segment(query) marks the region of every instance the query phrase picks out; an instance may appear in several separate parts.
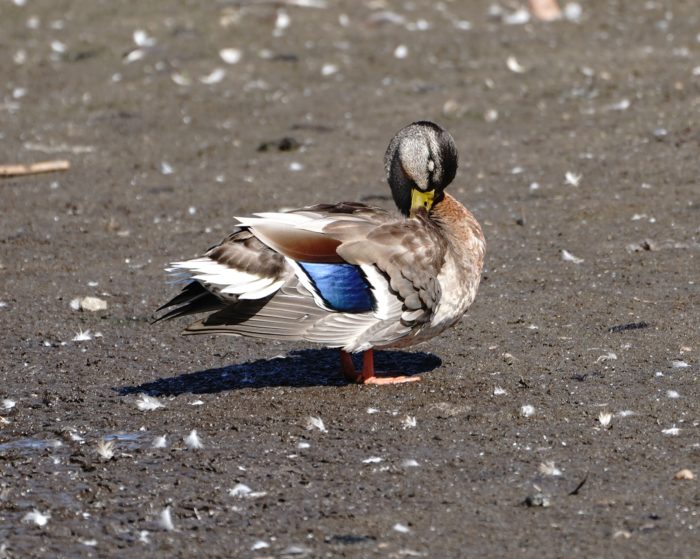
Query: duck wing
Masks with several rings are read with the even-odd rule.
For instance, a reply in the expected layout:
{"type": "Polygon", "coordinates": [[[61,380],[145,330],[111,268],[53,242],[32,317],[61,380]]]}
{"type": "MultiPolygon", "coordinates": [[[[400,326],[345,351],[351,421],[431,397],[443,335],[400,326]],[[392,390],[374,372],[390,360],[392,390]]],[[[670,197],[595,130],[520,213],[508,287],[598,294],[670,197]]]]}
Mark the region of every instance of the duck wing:
{"type": "Polygon", "coordinates": [[[356,203],[320,205],[286,213],[264,213],[240,219],[241,227],[221,244],[209,250],[204,258],[173,264],[171,270],[185,272],[197,285],[188,284],[183,292],[163,307],[185,303],[161,318],[169,318],[206,310],[217,311],[185,329],[187,334],[235,334],[287,340],[303,340],[356,351],[379,345],[388,345],[411,332],[413,326],[428,321],[440,297],[437,277],[444,254],[437,234],[429,220],[399,220],[388,212],[356,203]]]}
{"type": "Polygon", "coordinates": [[[187,282],[181,293],[160,307],[157,312],[170,307],[176,307],[156,320],[156,322],[186,315],[217,310],[246,299],[260,300],[277,291],[293,273],[286,263],[285,258],[264,244],[245,228],[238,227],[221,243],[212,247],[200,258],[173,263],[166,269],[177,283],[187,282]]]}
{"type": "MultiPolygon", "coordinates": [[[[338,249],[338,253],[346,262],[360,264],[365,270],[369,265],[388,280],[388,291],[390,295],[398,298],[402,303],[401,324],[412,326],[428,322],[438,306],[441,296],[441,289],[438,277],[444,263],[447,243],[435,224],[425,217],[419,215],[417,218],[386,223],[362,232],[356,236],[349,235],[350,231],[336,234],[346,237],[338,249]]],[[[333,234],[334,227],[330,226],[329,234],[333,234]]]]}

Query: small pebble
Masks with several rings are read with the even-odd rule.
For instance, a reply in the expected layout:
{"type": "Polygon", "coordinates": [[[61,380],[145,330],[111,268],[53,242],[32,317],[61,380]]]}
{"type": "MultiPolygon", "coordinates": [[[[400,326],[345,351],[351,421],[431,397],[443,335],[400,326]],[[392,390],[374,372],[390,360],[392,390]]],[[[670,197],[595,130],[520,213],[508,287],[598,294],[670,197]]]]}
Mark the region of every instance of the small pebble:
{"type": "Polygon", "coordinates": [[[535,412],[535,410],[534,406],[528,404],[521,406],[521,415],[524,417],[528,418],[532,416],[535,412]]]}
{"type": "Polygon", "coordinates": [[[681,469],[674,475],[674,479],[677,480],[693,480],[695,477],[692,471],[688,469],[681,469]]]}
{"type": "Polygon", "coordinates": [[[400,45],[398,46],[397,46],[394,52],[394,57],[398,59],[405,59],[408,55],[408,47],[404,45],[400,45]]]}
{"type": "Polygon", "coordinates": [[[242,53],[239,49],[231,48],[224,48],[219,51],[219,55],[222,60],[226,63],[231,65],[236,64],[240,61],[242,57],[242,53]]]}
{"type": "Polygon", "coordinates": [[[524,504],[529,507],[541,507],[545,508],[550,506],[551,502],[549,496],[542,493],[538,493],[525,497],[524,504]]]}

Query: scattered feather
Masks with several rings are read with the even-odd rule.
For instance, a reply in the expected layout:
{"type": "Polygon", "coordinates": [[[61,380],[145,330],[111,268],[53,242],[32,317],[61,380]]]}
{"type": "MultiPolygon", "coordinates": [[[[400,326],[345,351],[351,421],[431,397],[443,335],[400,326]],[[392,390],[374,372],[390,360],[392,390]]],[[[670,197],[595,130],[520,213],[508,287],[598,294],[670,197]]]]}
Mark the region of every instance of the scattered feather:
{"type": "Polygon", "coordinates": [[[15,87],[12,91],[12,97],[15,99],[20,99],[26,95],[27,94],[27,90],[25,88],[21,87],[15,87]]]}
{"type": "Polygon", "coordinates": [[[604,107],[604,111],[624,111],[628,109],[631,105],[630,100],[625,98],[616,103],[611,104],[604,107]]]}
{"type": "Polygon", "coordinates": [[[219,51],[219,55],[222,60],[227,64],[231,65],[236,64],[241,60],[242,56],[241,50],[233,48],[224,48],[219,51]]]}
{"type": "Polygon", "coordinates": [[[73,431],[69,431],[69,436],[72,441],[81,443],[85,442],[84,438],[77,433],[73,431]]]}
{"type": "Polygon", "coordinates": [[[376,408],[370,407],[365,411],[369,414],[375,414],[380,412],[380,410],[376,408]]]}
{"type": "Polygon", "coordinates": [[[310,416],[307,421],[306,428],[308,430],[318,429],[319,431],[323,433],[327,432],[327,430],[322,419],[319,417],[310,416]]]}
{"type": "Polygon", "coordinates": [[[245,497],[252,493],[252,489],[248,486],[239,482],[234,488],[229,491],[229,495],[233,497],[245,497]]]}
{"type": "Polygon", "coordinates": [[[105,460],[111,460],[114,456],[114,447],[115,445],[113,440],[108,441],[104,439],[100,439],[97,444],[96,452],[97,452],[99,456],[105,460]]]}
{"type": "Polygon", "coordinates": [[[200,82],[206,85],[210,85],[218,83],[222,81],[226,75],[226,71],[222,68],[216,68],[209,74],[205,76],[200,77],[200,82]]]}
{"type": "Polygon", "coordinates": [[[270,544],[262,540],[256,540],[251,547],[251,550],[255,551],[258,550],[268,548],[270,547],[270,544]]]}
{"type": "Polygon", "coordinates": [[[281,551],[280,554],[282,556],[292,556],[294,555],[305,556],[311,553],[311,550],[307,547],[300,545],[290,545],[281,551]]]}
{"type": "Polygon", "coordinates": [[[138,48],[130,51],[123,59],[124,63],[129,64],[140,60],[144,58],[146,52],[142,49],[138,48]]]}
{"type": "Polygon", "coordinates": [[[612,417],[612,413],[608,412],[600,412],[599,417],[598,415],[598,420],[601,425],[602,426],[607,428],[611,423],[612,417]]]}
{"type": "Polygon", "coordinates": [[[181,73],[175,73],[171,74],[172,81],[176,84],[182,86],[189,86],[192,82],[191,78],[181,73]]]}
{"type": "Polygon", "coordinates": [[[262,497],[268,494],[267,492],[261,491],[254,491],[248,486],[244,484],[240,483],[230,490],[229,489],[229,494],[231,497],[244,498],[248,498],[253,499],[262,497]]]}
{"type": "Polygon", "coordinates": [[[503,14],[502,19],[503,23],[507,25],[522,25],[528,23],[530,20],[530,15],[529,11],[525,8],[521,8],[517,10],[508,14],[503,14]]]}
{"type": "Polygon", "coordinates": [[[189,403],[189,405],[194,406],[199,406],[204,405],[204,402],[201,400],[196,400],[194,401],[189,403]]]}
{"type": "Polygon", "coordinates": [[[169,175],[173,174],[174,170],[171,164],[166,161],[162,161],[160,167],[161,174],[165,175],[169,175]]]}
{"type": "Polygon", "coordinates": [[[327,8],[327,4],[326,0],[285,0],[285,4],[292,6],[322,9],[327,8]]]}
{"type": "Polygon", "coordinates": [[[51,517],[50,512],[42,513],[36,509],[24,515],[21,522],[29,523],[33,523],[41,527],[46,526],[51,517]]]}
{"type": "Polygon", "coordinates": [[[562,471],[556,467],[554,461],[547,461],[540,464],[538,469],[541,474],[547,476],[557,477],[562,475],[562,471]]]}
{"type": "Polygon", "coordinates": [[[613,360],[617,360],[617,355],[613,352],[609,352],[606,354],[602,355],[597,358],[595,362],[597,363],[605,361],[613,360]]]}
{"type": "Polygon", "coordinates": [[[157,521],[157,525],[162,529],[167,531],[171,531],[175,530],[175,528],[172,519],[170,506],[168,506],[162,510],[159,516],[157,521]]]}
{"type": "Polygon", "coordinates": [[[489,123],[491,122],[495,122],[499,117],[499,112],[495,109],[488,109],[484,114],[484,120],[489,123]]]}
{"type": "Polygon", "coordinates": [[[79,543],[88,547],[96,547],[98,543],[96,539],[78,539],[79,543]]]}
{"type": "Polygon", "coordinates": [[[305,166],[301,163],[297,162],[291,162],[289,165],[289,170],[294,172],[298,172],[303,170],[305,166]]]}
{"type": "Polygon", "coordinates": [[[503,395],[507,394],[507,391],[501,387],[497,386],[493,388],[493,395],[496,396],[503,395]]]}
{"type": "Polygon", "coordinates": [[[667,390],[666,394],[668,398],[672,399],[676,399],[680,398],[680,394],[677,391],[673,390],[667,390]]]}
{"type": "Polygon", "coordinates": [[[686,362],[682,360],[672,360],[671,363],[672,368],[688,368],[690,365],[686,362]]]}
{"type": "Polygon", "coordinates": [[[383,461],[383,458],[379,457],[370,457],[361,461],[363,462],[361,463],[368,464],[375,463],[379,463],[383,461]]]}
{"type": "Polygon", "coordinates": [[[674,425],[673,427],[661,430],[664,435],[675,436],[679,434],[680,433],[680,429],[674,425]]]}
{"type": "Polygon", "coordinates": [[[576,264],[584,263],[584,259],[580,258],[577,257],[568,251],[562,248],[561,253],[561,258],[563,261],[572,262],[576,264]]]}
{"type": "Polygon", "coordinates": [[[307,449],[311,447],[310,443],[309,443],[305,441],[302,441],[298,443],[297,447],[298,449],[303,450],[307,449]]]}
{"type": "Polygon", "coordinates": [[[90,331],[89,329],[84,331],[80,330],[79,331],[72,339],[73,342],[77,342],[90,341],[92,340],[92,336],[90,331]]]}
{"type": "Polygon", "coordinates": [[[196,430],[192,430],[187,437],[185,437],[184,441],[187,447],[191,449],[202,449],[204,446],[201,441],[198,435],[196,430]]]}
{"type": "Polygon", "coordinates": [[[288,28],[291,22],[290,16],[283,10],[278,10],[275,25],[275,34],[280,35],[288,28]]]}
{"type": "Polygon", "coordinates": [[[621,410],[618,414],[617,413],[618,417],[627,417],[632,416],[636,413],[631,410],[621,410]]]}
{"type": "Polygon", "coordinates": [[[338,71],[338,66],[333,64],[324,64],[321,69],[321,72],[322,76],[330,76],[337,73],[338,71]]]}
{"type": "Polygon", "coordinates": [[[582,178],[582,175],[569,171],[565,172],[565,184],[576,187],[578,187],[582,178]]]}
{"type": "Polygon", "coordinates": [[[167,446],[167,442],[166,437],[164,434],[163,436],[159,436],[155,438],[152,444],[152,448],[166,448],[167,446]]]}
{"type": "Polygon", "coordinates": [[[521,74],[526,72],[526,68],[520,64],[518,60],[512,55],[507,58],[506,63],[507,67],[511,72],[521,74]]]}
{"type": "Polygon", "coordinates": [[[63,43],[57,40],[55,40],[51,42],[51,48],[55,53],[62,54],[66,52],[67,50],[67,46],[63,43]]]}
{"type": "Polygon", "coordinates": [[[407,459],[402,462],[402,466],[405,468],[415,467],[419,467],[419,462],[414,459],[407,459]]]}
{"type": "Polygon", "coordinates": [[[138,29],[133,32],[133,38],[134,42],[138,47],[147,48],[155,46],[156,42],[156,39],[148,35],[148,33],[144,30],[138,29]]]}
{"type": "Polygon", "coordinates": [[[402,420],[402,425],[404,429],[412,428],[416,427],[417,423],[416,417],[407,415],[402,420]]]}
{"type": "Polygon", "coordinates": [[[143,530],[139,532],[139,540],[141,543],[148,544],[150,543],[150,534],[147,530],[143,530]]]}
{"type": "Polygon", "coordinates": [[[393,531],[394,530],[400,533],[409,533],[410,529],[405,525],[400,523],[396,523],[393,527],[393,531]]]}
{"type": "Polygon", "coordinates": [[[165,406],[156,398],[145,394],[140,394],[136,404],[139,410],[144,411],[152,411],[165,406]]]}
{"type": "Polygon", "coordinates": [[[570,2],[565,5],[563,12],[564,12],[564,17],[566,20],[577,24],[581,22],[582,14],[583,10],[580,4],[576,2],[570,2]]]}
{"type": "Polygon", "coordinates": [[[526,404],[521,407],[521,415],[526,418],[530,417],[535,413],[535,409],[533,405],[526,404]]]}
{"type": "Polygon", "coordinates": [[[25,63],[27,59],[27,54],[26,50],[22,49],[18,49],[13,56],[13,60],[17,65],[21,65],[25,63]]]}
{"type": "Polygon", "coordinates": [[[3,399],[2,402],[2,408],[7,411],[11,410],[12,409],[16,406],[16,401],[11,399],[3,399]]]}

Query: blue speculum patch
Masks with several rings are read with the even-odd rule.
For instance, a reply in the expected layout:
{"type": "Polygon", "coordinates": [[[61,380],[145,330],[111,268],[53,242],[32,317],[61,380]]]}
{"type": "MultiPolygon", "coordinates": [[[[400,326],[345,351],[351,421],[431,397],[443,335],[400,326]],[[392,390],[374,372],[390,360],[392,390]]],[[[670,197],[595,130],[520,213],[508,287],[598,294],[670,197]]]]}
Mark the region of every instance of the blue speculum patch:
{"type": "Polygon", "coordinates": [[[322,298],[331,309],[342,312],[365,312],[373,309],[373,300],[368,282],[358,266],[346,263],[321,263],[297,262],[308,276],[322,298]]]}

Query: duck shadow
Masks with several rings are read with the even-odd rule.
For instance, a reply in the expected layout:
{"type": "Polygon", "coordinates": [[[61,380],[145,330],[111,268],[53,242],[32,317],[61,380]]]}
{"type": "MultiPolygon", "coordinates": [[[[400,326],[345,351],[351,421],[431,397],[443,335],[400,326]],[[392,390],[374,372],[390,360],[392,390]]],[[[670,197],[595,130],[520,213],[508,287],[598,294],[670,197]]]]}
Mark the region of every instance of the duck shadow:
{"type": "MultiPolygon", "coordinates": [[[[294,351],[284,357],[263,359],[164,378],[134,386],[126,386],[115,389],[122,395],[145,393],[152,396],[175,396],[188,393],[197,394],[216,393],[247,388],[284,387],[341,386],[351,383],[341,375],[338,350],[305,349],[294,351]]],[[[405,375],[413,375],[431,371],[442,364],[441,359],[433,354],[422,352],[388,351],[375,351],[375,366],[378,371],[387,371],[405,375]]],[[[360,356],[355,356],[355,364],[358,369],[361,364],[360,356]]]]}

